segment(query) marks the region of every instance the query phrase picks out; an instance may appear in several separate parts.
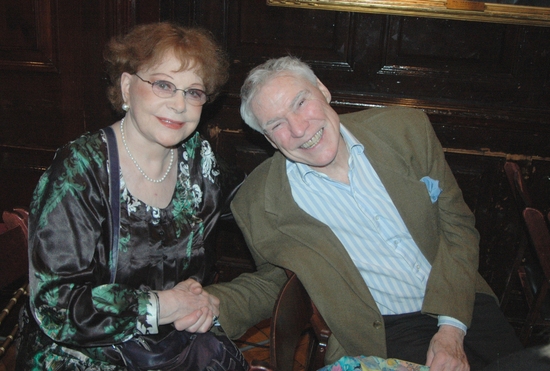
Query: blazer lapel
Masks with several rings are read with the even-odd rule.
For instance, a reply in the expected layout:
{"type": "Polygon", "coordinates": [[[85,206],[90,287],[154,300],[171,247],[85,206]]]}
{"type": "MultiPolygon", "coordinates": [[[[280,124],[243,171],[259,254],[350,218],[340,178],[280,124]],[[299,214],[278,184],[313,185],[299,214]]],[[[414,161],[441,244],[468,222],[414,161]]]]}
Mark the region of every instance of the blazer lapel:
{"type": "MultiPolygon", "coordinates": [[[[284,156],[277,152],[273,155],[273,161],[267,176],[265,199],[266,211],[277,216],[278,228],[280,232],[297,241],[303,246],[316,252],[315,256],[331,265],[354,290],[358,296],[368,305],[377,309],[374,300],[363,279],[346,250],[334,233],[325,225],[302,210],[294,201],[286,172],[286,164],[284,156]]],[[[291,252],[296,253],[296,257],[300,258],[300,250],[291,252]]]]}

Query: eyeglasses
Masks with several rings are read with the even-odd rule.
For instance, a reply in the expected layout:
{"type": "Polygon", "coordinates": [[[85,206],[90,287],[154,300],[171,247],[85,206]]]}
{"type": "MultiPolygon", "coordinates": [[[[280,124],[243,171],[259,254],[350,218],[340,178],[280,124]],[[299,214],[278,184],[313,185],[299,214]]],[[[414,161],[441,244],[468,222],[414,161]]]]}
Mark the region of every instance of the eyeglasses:
{"type": "Polygon", "coordinates": [[[180,89],[176,88],[174,84],[168,81],[163,80],[159,80],[152,82],[145,80],[138,75],[134,74],[136,76],[142,81],[147,83],[151,85],[153,93],[159,97],[164,98],[170,98],[174,96],[178,91],[182,91],[185,100],[190,104],[197,106],[202,106],[207,102],[209,98],[205,91],[196,88],[180,89]]]}

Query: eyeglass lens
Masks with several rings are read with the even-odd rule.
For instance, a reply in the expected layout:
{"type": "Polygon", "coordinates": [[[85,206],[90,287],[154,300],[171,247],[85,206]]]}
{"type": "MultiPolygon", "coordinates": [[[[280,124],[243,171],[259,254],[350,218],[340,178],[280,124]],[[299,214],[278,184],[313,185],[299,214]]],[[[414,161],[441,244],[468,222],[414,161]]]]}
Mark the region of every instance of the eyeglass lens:
{"type": "Polygon", "coordinates": [[[186,101],[194,105],[202,105],[206,103],[208,97],[204,91],[200,89],[193,88],[183,89],[179,89],[172,83],[168,81],[163,80],[159,80],[152,82],[145,80],[138,75],[134,74],[142,81],[150,84],[155,95],[162,98],[170,98],[174,96],[178,90],[182,91],[186,101]]]}
{"type": "Polygon", "coordinates": [[[186,99],[191,103],[202,104],[206,102],[207,97],[205,92],[199,89],[189,88],[184,90],[175,88],[177,87],[172,83],[167,81],[159,80],[152,83],[153,92],[160,97],[167,98],[172,97],[176,94],[177,90],[182,90],[186,99]]]}

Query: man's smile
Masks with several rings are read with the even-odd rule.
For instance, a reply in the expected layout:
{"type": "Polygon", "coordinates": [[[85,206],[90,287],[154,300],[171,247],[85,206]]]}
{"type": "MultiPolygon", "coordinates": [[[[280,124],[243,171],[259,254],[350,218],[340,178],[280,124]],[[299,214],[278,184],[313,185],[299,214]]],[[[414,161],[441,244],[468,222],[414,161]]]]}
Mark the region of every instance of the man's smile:
{"type": "Polygon", "coordinates": [[[305,143],[300,146],[300,148],[305,149],[309,149],[313,147],[319,142],[322,137],[324,131],[324,127],[323,129],[319,130],[312,138],[305,143]]]}

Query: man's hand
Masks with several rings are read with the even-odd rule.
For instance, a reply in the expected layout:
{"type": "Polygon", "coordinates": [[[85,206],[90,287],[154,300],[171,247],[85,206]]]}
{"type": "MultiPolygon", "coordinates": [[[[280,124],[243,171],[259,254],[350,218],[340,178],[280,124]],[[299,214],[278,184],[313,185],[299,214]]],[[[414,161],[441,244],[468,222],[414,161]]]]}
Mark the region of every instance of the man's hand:
{"type": "Polygon", "coordinates": [[[159,317],[159,325],[171,323],[179,330],[186,330],[190,332],[205,332],[209,330],[212,325],[212,320],[214,316],[219,314],[219,299],[203,290],[202,285],[193,279],[189,279],[178,283],[173,289],[158,292],[160,312],[159,317]]]}
{"type": "Polygon", "coordinates": [[[433,337],[430,343],[427,355],[427,361],[426,365],[430,367],[430,371],[469,371],[470,369],[463,345],[464,333],[461,329],[448,325],[441,325],[438,332],[433,337]]]}

